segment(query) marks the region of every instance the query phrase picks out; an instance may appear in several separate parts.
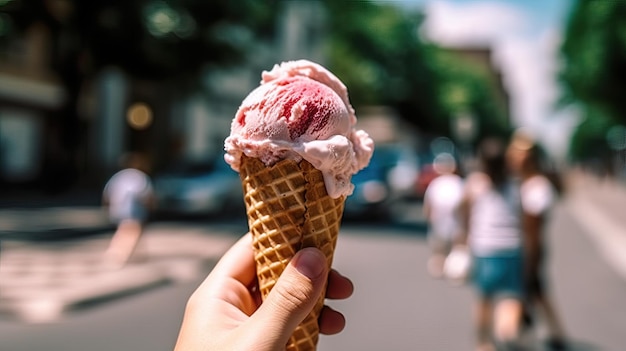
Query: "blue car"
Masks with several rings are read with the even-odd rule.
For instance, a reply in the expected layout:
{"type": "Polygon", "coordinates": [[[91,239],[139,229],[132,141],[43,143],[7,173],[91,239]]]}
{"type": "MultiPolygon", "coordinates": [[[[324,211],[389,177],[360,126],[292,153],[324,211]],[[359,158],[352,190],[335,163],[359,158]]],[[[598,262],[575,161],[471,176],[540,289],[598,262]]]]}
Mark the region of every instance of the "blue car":
{"type": "Polygon", "coordinates": [[[241,183],[238,173],[234,171],[221,159],[217,159],[213,162],[204,164],[185,165],[175,170],[171,170],[155,176],[154,184],[157,203],[157,213],[170,215],[199,216],[219,214],[232,210],[243,211],[243,199],[241,183]]]}
{"type": "Polygon", "coordinates": [[[412,192],[415,177],[417,173],[416,157],[410,149],[394,144],[388,145],[377,145],[369,165],[351,178],[355,187],[353,194],[346,199],[344,214],[345,218],[376,219],[389,219],[393,214],[392,208],[394,203],[409,196],[412,192]]]}

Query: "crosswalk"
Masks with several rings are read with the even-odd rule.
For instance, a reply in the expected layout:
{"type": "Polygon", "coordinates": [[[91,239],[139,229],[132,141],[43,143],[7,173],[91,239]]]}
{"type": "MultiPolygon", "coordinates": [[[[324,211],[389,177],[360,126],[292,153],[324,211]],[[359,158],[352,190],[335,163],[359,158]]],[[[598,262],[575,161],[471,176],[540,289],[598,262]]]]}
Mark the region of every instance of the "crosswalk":
{"type": "Polygon", "coordinates": [[[123,268],[112,268],[102,256],[112,234],[69,241],[38,243],[4,242],[0,256],[0,314],[28,322],[39,323],[55,321],[68,311],[161,285],[196,279],[207,274],[213,264],[237,238],[231,233],[208,233],[201,228],[181,227],[173,224],[149,227],[139,245],[136,256],[123,268]]]}

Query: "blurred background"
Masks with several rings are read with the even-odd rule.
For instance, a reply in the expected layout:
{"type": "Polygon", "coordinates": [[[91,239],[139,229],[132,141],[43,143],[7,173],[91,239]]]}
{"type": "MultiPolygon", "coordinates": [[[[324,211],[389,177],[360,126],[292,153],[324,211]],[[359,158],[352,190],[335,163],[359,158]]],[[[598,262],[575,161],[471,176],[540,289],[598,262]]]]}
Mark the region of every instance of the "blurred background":
{"type": "MultiPolygon", "coordinates": [[[[404,248],[406,261],[397,257],[383,261],[415,272],[408,289],[443,306],[421,321],[414,318],[425,310],[409,295],[416,313],[404,324],[408,333],[394,336],[399,349],[462,350],[443,341],[445,335],[429,332],[428,322],[448,325],[461,346],[472,341],[468,292],[430,281],[423,271],[426,252],[421,204],[426,187],[436,176],[431,163],[438,153],[451,153],[459,162],[461,173],[473,170],[475,146],[486,136],[507,136],[522,126],[545,149],[550,170],[561,175],[566,189],[561,212],[556,210],[550,238],[556,242],[553,270],[561,279],[554,284],[569,328],[581,341],[581,349],[619,350],[626,342],[615,326],[625,323],[626,310],[610,308],[626,291],[626,224],[619,210],[626,202],[626,2],[605,0],[399,0],[395,1],[113,0],[0,0],[0,285],[0,348],[8,350],[94,350],[98,342],[104,350],[166,350],[172,348],[187,296],[219,256],[246,228],[239,178],[223,161],[223,142],[240,101],[259,83],[261,72],[282,61],[305,58],[326,66],[346,84],[361,127],[370,133],[377,145],[371,165],[354,177],[355,193],[346,201],[346,246],[404,248]],[[101,207],[102,190],[127,153],[143,154],[154,187],[155,207],[143,244],[148,258],[116,272],[101,272],[96,259],[114,230],[101,207]],[[144,325],[132,334],[120,326],[130,310],[136,323],[154,322],[159,336],[144,325]],[[34,328],[23,321],[59,321],[49,329],[34,328]],[[87,330],[79,340],[61,337],[77,327],[87,330]],[[148,307],[164,301],[176,301],[164,309],[148,307]],[[589,312],[601,321],[590,327],[589,312]],[[584,267],[582,279],[573,267],[584,267]]],[[[380,350],[374,339],[354,348],[355,335],[362,335],[358,325],[326,343],[328,349],[380,350]]],[[[338,253],[338,264],[358,279],[366,258],[347,248],[344,258],[338,253]]],[[[376,303],[362,295],[343,307],[351,312],[376,303]]],[[[405,329],[383,329],[377,340],[384,340],[405,329]]]]}
{"type": "Polygon", "coordinates": [[[484,135],[505,134],[518,127],[528,127],[544,145],[559,166],[575,164],[589,166],[592,170],[622,177],[625,130],[622,101],[623,50],[619,1],[553,1],[549,3],[513,1],[377,1],[291,1],[257,2],[145,1],[98,2],[3,0],[0,6],[1,98],[0,131],[0,177],[3,194],[22,191],[55,195],[76,188],[98,188],[119,166],[118,161],[125,152],[142,152],[149,158],[152,174],[211,163],[222,156],[223,139],[228,135],[231,118],[243,97],[258,84],[260,72],[283,60],[307,58],[327,66],[346,83],[362,123],[380,144],[402,147],[427,163],[431,140],[444,135],[452,140],[454,151],[466,157],[484,135]]]}

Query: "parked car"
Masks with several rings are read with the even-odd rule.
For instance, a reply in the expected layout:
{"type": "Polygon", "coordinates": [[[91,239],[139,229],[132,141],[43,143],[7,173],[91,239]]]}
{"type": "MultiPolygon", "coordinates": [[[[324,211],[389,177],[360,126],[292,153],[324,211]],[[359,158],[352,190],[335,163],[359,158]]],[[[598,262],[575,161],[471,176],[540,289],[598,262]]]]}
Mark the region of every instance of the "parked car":
{"type": "Polygon", "coordinates": [[[387,217],[387,211],[386,204],[389,198],[390,193],[386,178],[386,171],[378,158],[372,157],[372,159],[367,167],[356,174],[352,177],[352,181],[355,187],[353,194],[346,198],[344,210],[344,217],[350,219],[354,218],[375,217],[387,217]]]}
{"type": "Polygon", "coordinates": [[[355,186],[353,194],[346,199],[344,214],[345,218],[360,218],[387,219],[391,216],[393,204],[412,196],[415,179],[417,175],[417,158],[411,150],[401,146],[393,144],[394,145],[381,145],[376,147],[369,165],[352,177],[352,181],[355,186]]]}
{"type": "MultiPolygon", "coordinates": [[[[436,171],[435,166],[435,162],[437,162],[437,156],[427,155],[423,159],[427,161],[421,165],[418,176],[415,182],[415,193],[418,200],[423,200],[426,191],[432,181],[437,178],[440,174],[436,171]]],[[[445,152],[443,152],[438,155],[448,154],[451,157],[453,157],[457,166],[459,163],[458,159],[455,156],[445,152]]],[[[457,174],[461,174],[458,170],[458,165],[457,168],[457,174]]]]}
{"type": "Polygon", "coordinates": [[[244,206],[240,179],[238,174],[234,171],[221,159],[217,159],[212,162],[200,164],[190,164],[155,175],[154,184],[158,214],[196,216],[212,215],[222,213],[231,210],[243,210],[244,206]]]}
{"type": "Polygon", "coordinates": [[[440,175],[435,171],[432,163],[427,163],[422,166],[416,179],[415,184],[415,193],[418,200],[423,200],[426,190],[432,181],[440,175]]]}

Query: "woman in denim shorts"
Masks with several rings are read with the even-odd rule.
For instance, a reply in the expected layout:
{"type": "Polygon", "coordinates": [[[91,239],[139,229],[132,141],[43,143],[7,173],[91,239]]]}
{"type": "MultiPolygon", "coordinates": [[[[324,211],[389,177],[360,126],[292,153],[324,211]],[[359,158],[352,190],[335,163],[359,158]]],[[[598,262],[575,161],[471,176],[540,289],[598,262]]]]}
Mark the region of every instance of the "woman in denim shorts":
{"type": "Polygon", "coordinates": [[[494,343],[511,344],[518,338],[519,328],[522,311],[523,291],[523,251],[522,232],[520,224],[520,211],[519,186],[508,174],[506,170],[504,142],[498,139],[487,139],[480,145],[479,156],[481,170],[467,176],[461,208],[462,228],[460,243],[468,246],[473,258],[471,280],[477,293],[476,316],[476,350],[485,351],[495,350],[494,343]]]}

